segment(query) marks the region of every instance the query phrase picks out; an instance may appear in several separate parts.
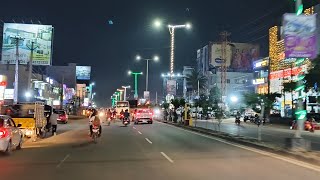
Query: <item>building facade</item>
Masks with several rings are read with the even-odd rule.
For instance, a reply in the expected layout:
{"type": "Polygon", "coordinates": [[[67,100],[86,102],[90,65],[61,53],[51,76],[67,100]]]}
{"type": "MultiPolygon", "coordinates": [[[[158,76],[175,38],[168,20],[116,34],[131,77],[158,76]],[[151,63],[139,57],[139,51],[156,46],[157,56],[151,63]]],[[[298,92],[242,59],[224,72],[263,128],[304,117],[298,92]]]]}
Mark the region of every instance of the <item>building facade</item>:
{"type": "Polygon", "coordinates": [[[269,76],[269,57],[267,57],[253,62],[253,80],[252,82],[255,87],[255,93],[260,94],[268,94],[269,84],[268,86],[269,76]]]}

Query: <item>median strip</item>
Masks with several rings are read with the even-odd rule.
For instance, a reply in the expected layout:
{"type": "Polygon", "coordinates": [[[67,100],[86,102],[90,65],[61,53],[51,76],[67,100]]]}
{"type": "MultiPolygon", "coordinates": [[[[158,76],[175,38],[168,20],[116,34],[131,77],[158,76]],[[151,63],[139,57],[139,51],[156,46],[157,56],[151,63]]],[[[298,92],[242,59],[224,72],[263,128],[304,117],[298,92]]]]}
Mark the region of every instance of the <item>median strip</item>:
{"type": "Polygon", "coordinates": [[[160,153],[170,162],[173,163],[175,162],[168,156],[163,152],[160,153]]]}

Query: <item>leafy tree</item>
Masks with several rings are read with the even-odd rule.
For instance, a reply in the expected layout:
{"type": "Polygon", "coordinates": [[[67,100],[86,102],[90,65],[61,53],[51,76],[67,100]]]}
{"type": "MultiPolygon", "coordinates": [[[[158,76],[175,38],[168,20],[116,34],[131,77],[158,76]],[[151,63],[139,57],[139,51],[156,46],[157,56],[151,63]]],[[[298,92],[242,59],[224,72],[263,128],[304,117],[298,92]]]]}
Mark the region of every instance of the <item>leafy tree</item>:
{"type": "Polygon", "coordinates": [[[319,55],[316,59],[312,60],[312,63],[310,69],[309,68],[308,72],[305,77],[306,83],[306,87],[309,88],[313,88],[316,83],[319,84],[320,84],[320,57],[319,55]]]}
{"type": "Polygon", "coordinates": [[[164,109],[168,109],[169,107],[169,103],[163,103],[162,106],[164,109]]]}
{"type": "Polygon", "coordinates": [[[195,92],[198,88],[198,83],[199,81],[199,86],[200,90],[204,90],[206,87],[207,82],[207,78],[199,73],[201,72],[199,71],[193,70],[191,74],[187,75],[186,79],[189,86],[190,85],[195,92]]]}
{"type": "Polygon", "coordinates": [[[251,107],[256,111],[259,112],[255,107],[258,105],[261,105],[262,100],[264,102],[264,106],[266,110],[266,112],[270,112],[270,111],[272,108],[274,102],[276,98],[277,97],[281,97],[281,94],[276,93],[264,94],[246,93],[248,94],[244,94],[244,100],[247,105],[251,107]]]}
{"type": "Polygon", "coordinates": [[[180,104],[180,100],[178,99],[173,99],[171,100],[171,104],[174,104],[172,105],[176,108],[175,109],[179,108],[180,104]]]}
{"type": "Polygon", "coordinates": [[[221,102],[221,93],[220,89],[216,86],[214,86],[210,91],[209,100],[210,104],[211,104],[213,109],[218,109],[218,103],[221,102]]]}
{"type": "Polygon", "coordinates": [[[186,103],[185,99],[183,98],[182,97],[179,101],[180,106],[184,107],[186,103]]]}

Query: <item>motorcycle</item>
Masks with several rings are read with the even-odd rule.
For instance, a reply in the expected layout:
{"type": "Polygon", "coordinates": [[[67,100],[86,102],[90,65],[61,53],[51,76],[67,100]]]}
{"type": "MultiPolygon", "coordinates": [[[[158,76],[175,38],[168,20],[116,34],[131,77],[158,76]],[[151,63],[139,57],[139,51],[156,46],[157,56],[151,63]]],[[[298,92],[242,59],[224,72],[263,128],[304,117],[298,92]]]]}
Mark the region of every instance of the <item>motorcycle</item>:
{"type": "Polygon", "coordinates": [[[97,139],[99,136],[99,127],[97,126],[93,126],[92,129],[92,138],[94,143],[97,143],[97,139]]]}
{"type": "Polygon", "coordinates": [[[235,121],[236,125],[240,125],[240,116],[236,116],[236,117],[235,121]]]}
{"type": "Polygon", "coordinates": [[[110,126],[112,119],[111,117],[108,117],[107,121],[107,125],[110,126]]]}
{"type": "Polygon", "coordinates": [[[250,120],[249,116],[244,116],[243,120],[244,120],[245,123],[247,121],[250,120]]]}
{"type": "Polygon", "coordinates": [[[126,126],[130,123],[130,120],[128,118],[124,118],[123,121],[123,125],[126,126]]]}

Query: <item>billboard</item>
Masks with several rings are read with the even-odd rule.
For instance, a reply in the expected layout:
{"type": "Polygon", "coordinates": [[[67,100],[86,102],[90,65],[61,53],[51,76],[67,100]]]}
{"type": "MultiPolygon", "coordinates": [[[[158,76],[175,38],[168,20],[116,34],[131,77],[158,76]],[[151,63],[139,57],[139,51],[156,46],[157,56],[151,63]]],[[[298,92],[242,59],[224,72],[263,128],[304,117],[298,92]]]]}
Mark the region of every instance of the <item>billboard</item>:
{"type": "Polygon", "coordinates": [[[175,97],[176,93],[176,80],[167,80],[167,94],[174,95],[175,97]]]}
{"type": "Polygon", "coordinates": [[[314,59],[317,55],[317,48],[316,27],[316,15],[307,15],[309,16],[302,15],[298,16],[295,14],[284,14],[283,18],[284,34],[285,54],[286,58],[309,58],[314,59]]]}
{"type": "Polygon", "coordinates": [[[211,62],[209,63],[215,67],[219,67],[225,61],[226,61],[226,66],[229,67],[230,67],[231,63],[232,53],[232,47],[229,45],[227,45],[226,54],[226,59],[227,60],[222,60],[222,45],[220,44],[212,44],[211,49],[211,62]]]}
{"type": "Polygon", "coordinates": [[[19,37],[23,39],[19,41],[18,47],[19,53],[19,64],[27,64],[30,59],[31,52],[32,46],[32,42],[34,43],[33,60],[33,65],[51,65],[52,51],[52,45],[53,27],[50,25],[23,24],[12,23],[4,23],[3,30],[3,36],[2,55],[1,64],[16,64],[16,43],[14,37],[19,37]]]}
{"type": "Polygon", "coordinates": [[[14,99],[14,89],[5,89],[4,92],[4,99],[10,100],[8,99],[14,99]]]}
{"type": "Polygon", "coordinates": [[[226,61],[226,64],[227,68],[231,68],[235,70],[252,70],[252,65],[254,60],[258,60],[260,52],[259,45],[254,44],[242,43],[229,43],[226,47],[226,60],[223,60],[222,57],[222,47],[220,43],[215,43],[217,44],[212,44],[211,49],[211,60],[210,62],[212,66],[217,67],[221,66],[221,64],[225,61],[226,61]]]}
{"type": "Polygon", "coordinates": [[[149,100],[150,100],[150,92],[148,91],[144,91],[144,99],[149,100]]]}
{"type": "Polygon", "coordinates": [[[76,76],[77,80],[90,80],[91,72],[91,66],[76,66],[76,76]]]}

